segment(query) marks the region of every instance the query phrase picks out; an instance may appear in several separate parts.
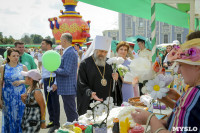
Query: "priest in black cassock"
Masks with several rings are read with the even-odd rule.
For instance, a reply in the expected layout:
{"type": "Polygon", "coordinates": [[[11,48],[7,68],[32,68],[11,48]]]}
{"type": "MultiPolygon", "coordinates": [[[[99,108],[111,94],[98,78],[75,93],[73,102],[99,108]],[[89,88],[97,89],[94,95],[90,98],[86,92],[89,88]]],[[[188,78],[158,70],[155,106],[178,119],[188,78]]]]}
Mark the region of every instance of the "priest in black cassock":
{"type": "Polygon", "coordinates": [[[87,52],[92,53],[94,53],[92,55],[84,59],[80,64],[78,73],[77,90],[77,102],[78,114],[81,115],[85,114],[86,112],[89,108],[89,104],[94,100],[101,101],[105,100],[108,96],[110,96],[114,98],[114,102],[119,106],[121,105],[122,101],[122,95],[121,90],[122,82],[120,78],[119,77],[118,73],[113,73],[112,66],[106,63],[107,58],[107,54],[109,54],[109,52],[111,44],[111,39],[107,37],[101,36],[96,36],[96,37],[87,52]],[[114,80],[116,81],[116,85],[114,93],[112,90],[113,84],[113,80],[114,80]]]}

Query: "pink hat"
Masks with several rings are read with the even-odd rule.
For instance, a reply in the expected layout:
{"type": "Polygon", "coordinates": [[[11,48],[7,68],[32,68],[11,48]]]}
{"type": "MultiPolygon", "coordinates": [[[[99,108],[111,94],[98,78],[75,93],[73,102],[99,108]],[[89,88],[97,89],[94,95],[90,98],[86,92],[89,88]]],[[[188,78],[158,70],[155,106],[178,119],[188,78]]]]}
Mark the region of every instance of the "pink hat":
{"type": "Polygon", "coordinates": [[[41,77],[42,79],[41,75],[37,69],[31,69],[33,70],[29,70],[28,72],[23,71],[20,73],[24,76],[26,76],[32,78],[33,80],[40,81],[41,77]]]}

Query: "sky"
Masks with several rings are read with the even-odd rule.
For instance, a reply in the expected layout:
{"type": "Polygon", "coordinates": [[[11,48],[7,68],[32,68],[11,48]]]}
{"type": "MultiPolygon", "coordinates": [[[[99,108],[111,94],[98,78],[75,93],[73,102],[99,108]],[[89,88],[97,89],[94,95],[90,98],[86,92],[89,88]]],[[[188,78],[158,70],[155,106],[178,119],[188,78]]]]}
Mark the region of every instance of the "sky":
{"type": "MultiPolygon", "coordinates": [[[[64,11],[64,7],[62,1],[60,0],[0,0],[1,1],[0,8],[0,32],[3,32],[3,36],[12,36],[16,39],[19,39],[26,34],[38,34],[43,36],[44,37],[49,36],[53,37],[51,29],[49,27],[49,23],[48,18],[57,17],[61,15],[60,10],[64,11]]],[[[81,2],[79,2],[76,8],[76,11],[81,13],[80,14],[84,17],[82,18],[86,21],[91,20],[90,29],[91,38],[93,38],[97,35],[102,35],[102,31],[107,30],[119,29],[118,28],[118,13],[116,12],[101,8],[94,6],[81,2]]]]}

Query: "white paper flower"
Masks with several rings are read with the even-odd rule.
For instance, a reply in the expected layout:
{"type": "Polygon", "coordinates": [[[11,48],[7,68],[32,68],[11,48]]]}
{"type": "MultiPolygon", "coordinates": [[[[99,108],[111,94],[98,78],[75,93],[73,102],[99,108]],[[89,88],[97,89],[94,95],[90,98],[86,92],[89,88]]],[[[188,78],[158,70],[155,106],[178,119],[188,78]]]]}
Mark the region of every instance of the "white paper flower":
{"type": "Polygon", "coordinates": [[[117,60],[116,64],[119,65],[119,64],[123,64],[124,63],[124,59],[122,57],[118,57],[117,60]]]}
{"type": "Polygon", "coordinates": [[[93,112],[94,117],[98,116],[97,115],[97,112],[93,112]]]}
{"type": "Polygon", "coordinates": [[[92,111],[91,110],[87,110],[87,114],[92,115],[92,111]]]}
{"type": "Polygon", "coordinates": [[[120,64],[116,66],[118,67],[116,68],[120,68],[123,69],[124,65],[120,64]]]}
{"type": "Polygon", "coordinates": [[[109,65],[116,64],[118,65],[123,63],[124,61],[125,60],[121,57],[114,57],[110,58],[106,61],[109,65]]]}
{"type": "Polygon", "coordinates": [[[108,101],[106,99],[103,103],[107,105],[108,103],[108,101]]]}
{"type": "Polygon", "coordinates": [[[101,116],[102,114],[102,112],[98,111],[97,114],[97,116],[101,116]]]}
{"type": "Polygon", "coordinates": [[[165,82],[165,86],[168,86],[173,80],[173,76],[171,75],[166,75],[160,74],[156,77],[158,77],[160,81],[164,81],[165,82]]]}
{"type": "Polygon", "coordinates": [[[121,76],[123,76],[129,71],[128,67],[125,66],[121,64],[119,64],[118,66],[117,64],[118,71],[120,75],[121,76]]]}
{"type": "Polygon", "coordinates": [[[87,110],[86,116],[88,119],[91,115],[92,117],[92,111],[91,110],[87,110]]]}
{"type": "Polygon", "coordinates": [[[165,75],[165,81],[167,87],[173,80],[173,76],[171,75],[165,75]]]}
{"type": "Polygon", "coordinates": [[[109,110],[111,110],[114,106],[114,104],[109,104],[108,108],[109,106],[109,110]]]}
{"type": "Polygon", "coordinates": [[[95,103],[96,105],[102,103],[100,101],[96,101],[95,103]]]}
{"type": "Polygon", "coordinates": [[[91,104],[90,102],[90,107],[92,108],[96,105],[93,101],[91,104]]]}
{"type": "Polygon", "coordinates": [[[113,98],[111,97],[107,97],[106,100],[107,101],[111,102],[112,104],[113,102],[113,98]]]}
{"type": "Polygon", "coordinates": [[[108,112],[108,109],[105,105],[104,111],[107,112],[108,112]]]}
{"type": "Polygon", "coordinates": [[[97,104],[98,110],[98,111],[103,112],[104,108],[105,105],[101,104],[99,104],[98,106],[97,104]]]}
{"type": "Polygon", "coordinates": [[[141,90],[143,94],[147,94],[148,92],[147,87],[145,86],[141,88],[143,89],[141,90]]]}
{"type": "Polygon", "coordinates": [[[141,103],[142,102],[148,107],[151,105],[152,97],[148,95],[142,95],[140,98],[141,103]]]}
{"type": "Polygon", "coordinates": [[[104,108],[105,105],[101,104],[97,105],[98,108],[101,109],[99,108],[104,108]]]}
{"type": "Polygon", "coordinates": [[[124,66],[123,65],[123,69],[126,71],[129,71],[128,67],[124,66]]]}
{"type": "Polygon", "coordinates": [[[152,67],[151,63],[148,59],[140,57],[138,58],[137,58],[131,61],[131,64],[129,65],[130,71],[132,74],[137,75],[138,78],[139,76],[139,81],[142,82],[145,80],[149,80],[152,79],[153,75],[152,67]]]}
{"type": "Polygon", "coordinates": [[[113,64],[116,64],[117,62],[117,57],[112,57],[113,59],[113,64]]]}
{"type": "Polygon", "coordinates": [[[118,63],[117,62],[117,57],[113,57],[111,58],[109,58],[106,62],[110,65],[118,63]]]}
{"type": "Polygon", "coordinates": [[[107,64],[112,65],[113,61],[112,62],[112,58],[109,58],[106,62],[107,64]]]}
{"type": "Polygon", "coordinates": [[[150,93],[152,98],[156,100],[157,98],[161,99],[161,98],[166,96],[166,92],[170,91],[169,90],[165,85],[165,82],[159,79],[159,77],[154,78],[156,79],[150,80],[146,83],[146,87],[149,92],[150,93]]]}

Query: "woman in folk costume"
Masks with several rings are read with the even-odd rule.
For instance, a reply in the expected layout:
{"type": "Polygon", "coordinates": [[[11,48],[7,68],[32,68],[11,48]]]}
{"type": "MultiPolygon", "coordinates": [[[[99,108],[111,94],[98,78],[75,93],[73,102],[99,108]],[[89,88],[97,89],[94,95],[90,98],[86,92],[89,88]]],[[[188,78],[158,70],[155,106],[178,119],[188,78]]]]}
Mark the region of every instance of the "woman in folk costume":
{"type": "Polygon", "coordinates": [[[96,36],[96,37],[90,47],[87,51],[86,55],[83,57],[85,58],[80,64],[78,73],[77,90],[77,106],[79,115],[81,115],[85,113],[89,108],[89,104],[94,100],[102,101],[106,99],[109,95],[110,96],[114,97],[114,102],[118,104],[116,105],[121,105],[122,101],[121,90],[121,82],[118,73],[113,73],[112,66],[106,63],[107,57],[110,53],[111,43],[111,39],[107,37],[101,36],[96,36]],[[116,86],[116,90],[113,92],[112,90],[113,80],[116,80],[117,85],[116,86]]]}
{"type": "Polygon", "coordinates": [[[198,132],[200,131],[200,117],[199,113],[200,109],[200,31],[199,31],[191,33],[188,37],[188,41],[186,43],[182,44],[178,50],[174,49],[169,53],[168,58],[171,61],[175,61],[179,64],[178,73],[182,74],[183,78],[184,78],[184,82],[190,86],[182,96],[178,95],[175,91],[171,90],[166,94],[168,94],[165,98],[165,103],[169,103],[173,104],[173,101],[171,99],[177,100],[177,102],[173,105],[175,105],[171,115],[168,120],[168,122],[162,123],[152,114],[146,111],[141,110],[137,110],[137,113],[133,113],[132,116],[135,122],[140,124],[144,124],[149,123],[151,127],[151,132],[157,133],[176,132],[185,132],[189,131],[198,132]]]}

